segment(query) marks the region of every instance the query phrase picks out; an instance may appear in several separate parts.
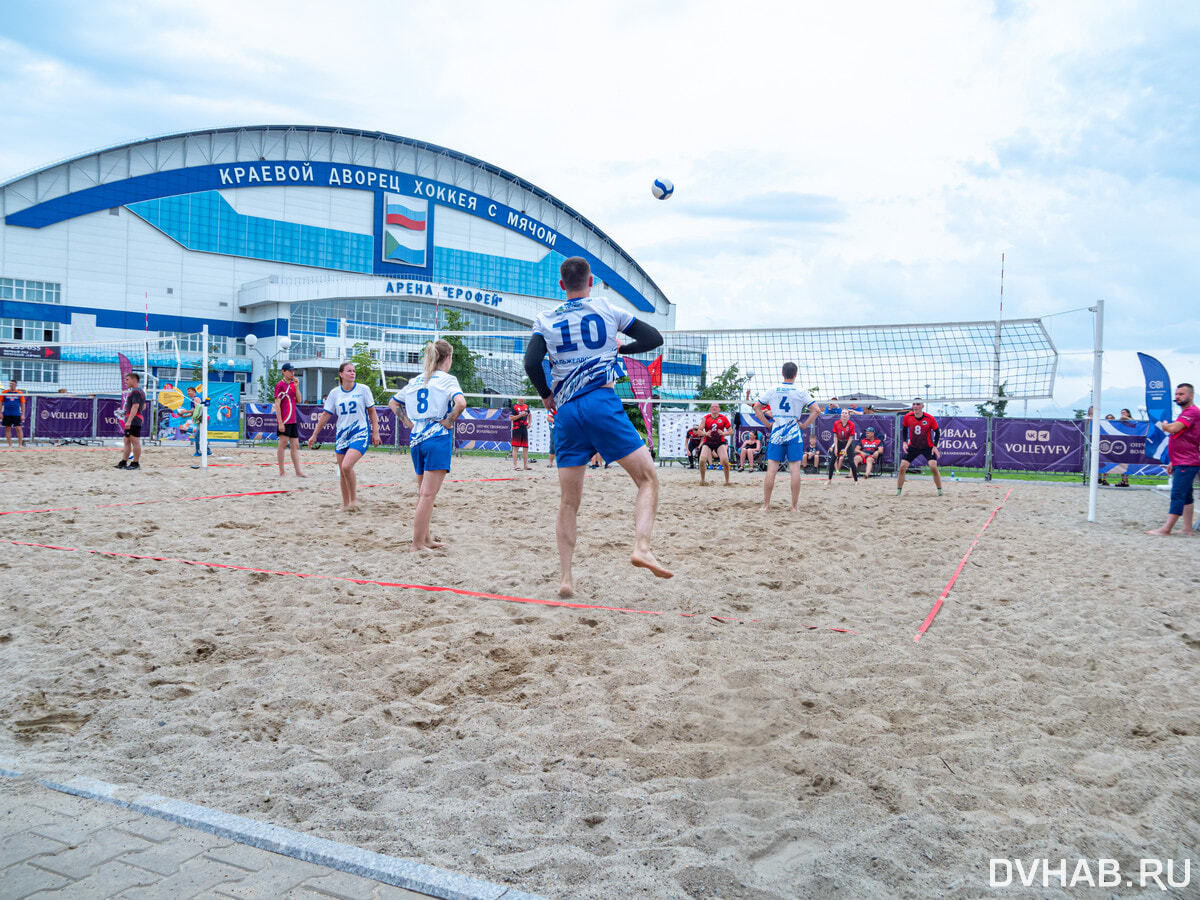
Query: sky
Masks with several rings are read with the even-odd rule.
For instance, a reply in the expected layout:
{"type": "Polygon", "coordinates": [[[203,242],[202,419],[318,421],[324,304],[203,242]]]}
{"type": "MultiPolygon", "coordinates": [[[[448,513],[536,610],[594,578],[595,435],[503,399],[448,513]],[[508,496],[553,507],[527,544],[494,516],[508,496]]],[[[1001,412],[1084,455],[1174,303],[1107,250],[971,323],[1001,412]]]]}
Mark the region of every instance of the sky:
{"type": "Polygon", "coordinates": [[[1200,382],[1200,4],[1005,0],[860,4],[683,2],[394,2],[292,3],[6,0],[0,20],[0,181],[66,158],[144,137],[230,125],[301,124],[377,130],[439,144],[491,162],[545,189],[593,221],[640,263],[676,306],[679,329],[992,320],[999,316],[1001,255],[1005,255],[1004,317],[1042,317],[1062,354],[1053,401],[1029,401],[1031,414],[1085,406],[1091,382],[1092,307],[1105,300],[1104,412],[1144,402],[1136,350],[1159,356],[1175,381],[1200,382]],[[676,183],[674,197],[656,201],[649,188],[657,176],[676,183]]]}

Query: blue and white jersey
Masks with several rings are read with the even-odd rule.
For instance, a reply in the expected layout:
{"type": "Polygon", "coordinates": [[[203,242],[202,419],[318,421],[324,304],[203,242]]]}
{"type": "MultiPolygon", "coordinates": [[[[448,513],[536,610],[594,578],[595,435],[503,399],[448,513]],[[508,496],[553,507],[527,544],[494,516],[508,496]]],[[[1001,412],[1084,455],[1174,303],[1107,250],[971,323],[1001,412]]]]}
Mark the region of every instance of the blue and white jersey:
{"type": "Polygon", "coordinates": [[[454,398],[463,394],[457,378],[443,371],[436,371],[428,382],[423,374],[415,377],[403,388],[394,395],[394,400],[405,405],[407,416],[413,423],[410,446],[416,446],[429,438],[451,434],[450,430],[441,425],[440,421],[446,417],[452,408],[454,398]]]}
{"type": "Polygon", "coordinates": [[[809,392],[791,383],[785,382],[762,394],[757,401],[761,404],[770,407],[773,418],[769,442],[775,444],[780,444],[795,440],[802,439],[800,423],[807,415],[814,398],[809,392]]]}
{"type": "Polygon", "coordinates": [[[370,442],[369,417],[368,410],[374,406],[374,397],[367,385],[356,383],[352,389],[347,391],[337,384],[328,394],[323,407],[325,411],[336,417],[336,449],[341,451],[355,443],[370,442]]]}
{"type": "Polygon", "coordinates": [[[540,313],[534,322],[533,332],[544,336],[551,365],[551,387],[556,403],[560,406],[575,398],[612,382],[626,374],[624,365],[617,353],[617,333],[626,330],[634,320],[633,315],[614,306],[604,297],[586,297],[569,300],[554,310],[540,313]]]}

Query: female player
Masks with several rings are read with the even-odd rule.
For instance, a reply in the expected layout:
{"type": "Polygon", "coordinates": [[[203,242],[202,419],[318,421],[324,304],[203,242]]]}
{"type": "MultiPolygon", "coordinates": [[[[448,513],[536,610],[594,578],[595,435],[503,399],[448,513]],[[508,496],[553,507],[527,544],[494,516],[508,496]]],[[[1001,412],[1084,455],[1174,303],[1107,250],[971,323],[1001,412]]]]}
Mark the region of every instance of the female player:
{"type": "Polygon", "coordinates": [[[850,419],[850,410],[846,408],[841,408],[839,420],[832,427],[832,443],[829,457],[827,486],[832,480],[835,470],[840,472],[843,460],[847,462],[855,482],[859,479],[855,460],[856,430],[855,425],[850,419]]]}
{"type": "Polygon", "coordinates": [[[424,373],[415,377],[389,401],[388,406],[411,431],[411,455],[418,482],[418,499],[414,521],[411,552],[440,548],[442,544],[430,539],[429,528],[435,499],[451,466],[453,446],[454,422],[466,407],[466,401],[456,378],[448,373],[453,360],[453,347],[445,339],[426,344],[424,360],[424,373]]]}
{"type": "Polygon", "coordinates": [[[331,416],[336,416],[335,456],[339,468],[343,507],[347,511],[357,509],[355,464],[367,451],[369,444],[378,446],[380,442],[379,424],[372,393],[368,386],[356,384],[356,372],[353,362],[347,361],[340,365],[338,374],[340,383],[329,392],[313,433],[307,443],[311,449],[318,435],[331,416]],[[370,418],[370,437],[368,442],[367,422],[370,418]]]}

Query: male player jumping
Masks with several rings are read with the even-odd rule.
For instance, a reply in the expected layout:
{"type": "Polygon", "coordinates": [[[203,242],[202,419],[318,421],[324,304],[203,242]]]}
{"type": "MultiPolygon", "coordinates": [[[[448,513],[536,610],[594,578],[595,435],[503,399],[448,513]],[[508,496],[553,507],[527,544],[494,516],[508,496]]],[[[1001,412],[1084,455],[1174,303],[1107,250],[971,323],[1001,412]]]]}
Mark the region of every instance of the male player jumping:
{"type": "Polygon", "coordinates": [[[897,483],[897,495],[901,495],[906,473],[912,462],[921,457],[927,458],[939,497],[943,492],[938,464],[939,452],[936,445],[940,432],[937,421],[933,416],[924,413],[924,403],[920,397],[913,400],[911,411],[904,415],[901,425],[902,449],[904,455],[899,467],[897,483]]]}
{"type": "Polygon", "coordinates": [[[801,460],[804,454],[803,435],[820,414],[821,408],[808,391],[797,387],[794,383],[798,370],[796,363],[788,362],[782,366],[783,382],[757,399],[754,404],[755,416],[772,424],[767,449],[767,472],[764,482],[764,500],[761,508],[764,513],[768,510],[776,476],[781,463],[786,459],[789,464],[791,495],[791,511],[796,512],[803,471],[801,460]],[[802,425],[799,420],[807,410],[808,414],[802,425]]]}
{"type": "Polygon", "coordinates": [[[559,597],[573,597],[572,560],[577,534],[577,518],[586,467],[593,454],[600,453],[606,462],[618,461],[638,486],[635,504],[635,541],[631,563],[665,579],[674,574],[658,563],[649,546],[657,508],[658,480],[652,456],[623,410],[612,384],[625,373],[617,354],[636,354],[652,350],[664,342],[656,328],[613,306],[605,297],[589,297],[594,282],[587,260],[574,256],[561,263],[559,280],[568,300],[556,309],[538,314],[524,360],[525,371],[548,409],[556,413],[556,445],[561,496],[556,528],[561,574],[559,597]],[[549,354],[553,392],[548,384],[542,361],[549,354]],[[617,332],[627,333],[634,341],[618,346],[617,332]]]}

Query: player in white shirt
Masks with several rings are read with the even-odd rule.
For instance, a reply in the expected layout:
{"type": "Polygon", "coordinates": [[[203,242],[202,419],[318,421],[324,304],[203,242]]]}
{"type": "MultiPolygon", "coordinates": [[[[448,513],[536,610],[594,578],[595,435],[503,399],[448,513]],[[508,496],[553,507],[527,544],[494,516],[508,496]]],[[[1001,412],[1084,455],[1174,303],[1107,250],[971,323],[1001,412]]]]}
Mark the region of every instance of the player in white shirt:
{"type": "Polygon", "coordinates": [[[547,408],[555,413],[555,439],[561,496],[556,528],[561,574],[559,597],[570,597],[574,594],[571,566],[577,533],[577,518],[586,466],[596,452],[608,462],[618,461],[634,480],[638,490],[635,502],[635,546],[630,560],[634,566],[646,568],[658,577],[669,578],[673,574],[658,563],[649,546],[657,508],[658,480],[653,460],[640,435],[630,422],[611,385],[626,372],[618,354],[638,354],[662,345],[661,333],[600,297],[589,297],[594,282],[588,262],[580,256],[562,262],[560,283],[568,300],[553,311],[542,312],[535,321],[525,357],[525,370],[547,408]],[[552,391],[541,363],[548,354],[551,365],[552,391]],[[623,331],[635,340],[624,345],[618,344],[617,331],[623,331]]]}
{"type": "Polygon", "coordinates": [[[770,422],[771,426],[767,449],[767,474],[764,481],[764,498],[762,511],[767,511],[780,463],[786,459],[789,464],[791,495],[791,511],[796,512],[803,468],[800,462],[803,456],[803,434],[821,412],[821,408],[808,391],[793,384],[798,371],[796,364],[789,362],[782,367],[783,383],[761,395],[754,403],[755,415],[770,422]],[[808,412],[807,418],[801,423],[800,419],[808,412]]]}
{"type": "Polygon", "coordinates": [[[356,383],[356,372],[353,362],[345,361],[339,367],[339,383],[328,394],[312,435],[307,443],[311,449],[319,433],[332,416],[336,416],[335,457],[338,463],[344,510],[357,509],[355,464],[366,453],[369,445],[380,445],[379,425],[372,392],[367,386],[356,383]],[[368,420],[371,432],[368,437],[368,420]]]}
{"type": "Polygon", "coordinates": [[[453,447],[454,421],[466,407],[466,401],[457,379],[448,373],[453,361],[453,346],[441,339],[425,345],[424,374],[415,377],[389,401],[388,406],[411,431],[410,444],[412,461],[417,475],[418,499],[413,528],[412,552],[439,548],[444,545],[431,539],[429,529],[435,499],[451,466],[453,447]]]}

